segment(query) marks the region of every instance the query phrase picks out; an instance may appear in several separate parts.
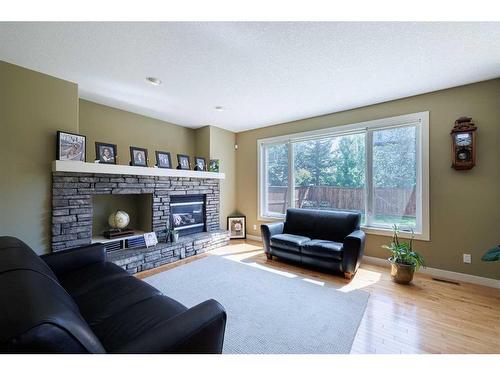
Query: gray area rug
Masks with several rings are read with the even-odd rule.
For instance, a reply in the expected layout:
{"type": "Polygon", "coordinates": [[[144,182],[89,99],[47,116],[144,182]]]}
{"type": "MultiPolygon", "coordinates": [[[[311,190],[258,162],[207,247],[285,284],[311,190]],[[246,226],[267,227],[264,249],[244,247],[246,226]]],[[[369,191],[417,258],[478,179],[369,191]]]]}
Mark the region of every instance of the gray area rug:
{"type": "Polygon", "coordinates": [[[169,296],[190,307],[210,298],[217,299],[225,308],[228,316],[223,353],[239,354],[258,353],[267,354],[300,353],[349,353],[368,301],[369,293],[360,289],[344,293],[330,286],[322,286],[306,281],[300,276],[278,271],[253,263],[246,263],[225,259],[219,256],[210,256],[149,277],[144,280],[169,296]]]}

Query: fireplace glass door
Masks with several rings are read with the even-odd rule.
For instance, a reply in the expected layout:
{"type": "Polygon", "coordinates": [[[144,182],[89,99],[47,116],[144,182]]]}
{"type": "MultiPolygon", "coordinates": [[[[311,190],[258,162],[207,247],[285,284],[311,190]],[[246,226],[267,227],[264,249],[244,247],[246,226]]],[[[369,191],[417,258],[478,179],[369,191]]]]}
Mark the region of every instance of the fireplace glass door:
{"type": "Polygon", "coordinates": [[[205,231],[205,200],[204,196],[183,196],[179,197],[175,196],[171,198],[170,208],[171,216],[171,227],[179,231],[179,236],[205,231]]]}

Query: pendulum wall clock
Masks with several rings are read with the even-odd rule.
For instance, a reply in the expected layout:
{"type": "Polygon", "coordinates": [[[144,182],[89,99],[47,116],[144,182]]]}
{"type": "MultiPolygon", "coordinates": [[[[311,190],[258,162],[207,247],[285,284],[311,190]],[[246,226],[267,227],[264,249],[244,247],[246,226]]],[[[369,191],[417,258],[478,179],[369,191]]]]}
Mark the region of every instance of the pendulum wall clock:
{"type": "Polygon", "coordinates": [[[476,158],[476,132],[477,128],[470,117],[461,117],[456,120],[454,126],[451,131],[452,143],[452,168],[459,170],[466,170],[474,167],[476,158]]]}

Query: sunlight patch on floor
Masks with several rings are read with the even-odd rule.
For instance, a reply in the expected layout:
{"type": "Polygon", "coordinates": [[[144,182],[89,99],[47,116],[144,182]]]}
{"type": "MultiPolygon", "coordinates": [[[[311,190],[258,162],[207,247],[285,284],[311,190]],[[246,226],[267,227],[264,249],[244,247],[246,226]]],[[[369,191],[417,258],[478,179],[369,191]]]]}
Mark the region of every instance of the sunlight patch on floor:
{"type": "Polygon", "coordinates": [[[321,281],[308,278],[302,278],[302,280],[313,284],[321,286],[325,286],[325,282],[323,282],[321,281]]]}
{"type": "Polygon", "coordinates": [[[227,255],[236,255],[240,254],[245,257],[252,256],[262,252],[262,246],[254,245],[242,242],[238,242],[234,243],[230,243],[229,245],[212,250],[210,253],[214,255],[224,256],[227,255]]]}
{"type": "Polygon", "coordinates": [[[256,268],[286,277],[289,278],[294,278],[298,277],[298,276],[292,273],[275,269],[270,267],[265,266],[255,262],[249,263],[240,262],[240,263],[256,268]]]}
{"type": "Polygon", "coordinates": [[[344,292],[349,292],[354,290],[366,288],[366,287],[378,282],[381,278],[381,273],[367,270],[359,268],[355,276],[352,281],[337,290],[344,292]]]}

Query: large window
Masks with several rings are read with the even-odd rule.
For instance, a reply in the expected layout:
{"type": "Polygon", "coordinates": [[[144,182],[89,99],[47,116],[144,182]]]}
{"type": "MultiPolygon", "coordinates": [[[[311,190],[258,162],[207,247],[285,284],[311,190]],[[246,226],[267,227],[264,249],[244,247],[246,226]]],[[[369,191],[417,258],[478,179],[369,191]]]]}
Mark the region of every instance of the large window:
{"type": "Polygon", "coordinates": [[[362,213],[362,227],[371,233],[389,234],[393,224],[398,224],[402,230],[414,230],[418,239],[429,239],[428,196],[428,112],[414,114],[331,128],[319,131],[302,133],[258,141],[259,161],[259,217],[264,220],[283,217],[288,207],[327,209],[353,210],[362,213]]]}

